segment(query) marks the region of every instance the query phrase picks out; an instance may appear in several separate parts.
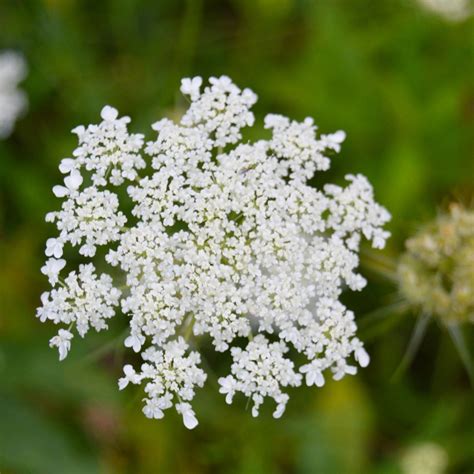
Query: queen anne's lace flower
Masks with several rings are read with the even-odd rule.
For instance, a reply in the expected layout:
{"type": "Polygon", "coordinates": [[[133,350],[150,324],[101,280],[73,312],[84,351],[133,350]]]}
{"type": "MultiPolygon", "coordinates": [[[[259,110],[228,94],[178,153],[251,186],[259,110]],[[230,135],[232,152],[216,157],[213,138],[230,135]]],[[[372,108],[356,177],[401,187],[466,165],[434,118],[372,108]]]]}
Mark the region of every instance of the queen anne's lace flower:
{"type": "Polygon", "coordinates": [[[356,333],[355,315],[338,300],[343,289],[361,290],[367,283],[357,272],[360,237],[371,239],[373,247],[382,248],[389,234],[381,228],[390,219],[387,211],[374,202],[372,188],[364,176],[347,176],[348,187],[329,185],[319,191],[306,184],[316,171],[329,169],[328,151],[338,152],[345,137],[344,132],[318,136],[311,118],[299,123],[277,115],[267,115],[264,125],[272,131],[271,139],[239,144],[242,128],[255,122],[250,109],[257,99],[252,90],[241,90],[226,77],[210,78],[210,85],[203,88],[201,78],[183,79],[181,91],[191,99],[190,107],[178,124],[164,118],[152,126],[158,136],[144,145],[144,136],[127,132],[128,117],[119,118],[117,110],[107,106],[102,111],[102,123],[74,129],[80,140],[79,148],[59,165],[66,177],[63,185],[53,188],[56,195],[64,199],[61,210],[47,215],[48,220],[56,223],[60,235],[47,240],[46,253],[49,259],[42,270],[55,288],[42,296],[43,306],[37,310],[39,318],[69,325],[50,341],[63,358],[69,349],[74,326],[81,336],[91,326],[100,331],[118,306],[129,319],[130,331],[124,345],[140,353],[144,361],[139,372],[127,363],[118,387],[145,382],[145,416],[158,419],[173,405],[189,429],[198,425],[191,404],[196,387],[201,387],[206,380],[198,352],[190,349],[190,342],[205,334],[219,352],[230,350],[233,360],[229,374],[218,380],[229,404],[240,391],[253,402],[252,413],[256,416],[266,396],[275,400],[274,417],[282,416],[289,397],[284,388],[302,384],[322,386],[329,373],[337,380],[356,371],[356,363],[365,368],[370,359],[356,333]],[[99,246],[107,246],[105,259],[114,269],[112,274],[96,277],[92,264],[82,266],[63,281],[58,277],[66,262],[61,258],[68,245],[77,246],[83,256],[93,256],[99,246]],[[290,356],[296,350],[307,360],[298,368],[290,356]],[[150,166],[145,176],[137,175],[147,161],[150,166]],[[126,193],[113,189],[127,180],[126,193]],[[118,281],[126,291],[118,291],[118,281]]]}
{"type": "Polygon", "coordinates": [[[26,76],[26,65],[23,57],[16,53],[8,51],[0,54],[0,138],[4,138],[10,134],[13,128],[14,123],[26,106],[26,96],[21,90],[17,89],[17,85],[26,76]]]}

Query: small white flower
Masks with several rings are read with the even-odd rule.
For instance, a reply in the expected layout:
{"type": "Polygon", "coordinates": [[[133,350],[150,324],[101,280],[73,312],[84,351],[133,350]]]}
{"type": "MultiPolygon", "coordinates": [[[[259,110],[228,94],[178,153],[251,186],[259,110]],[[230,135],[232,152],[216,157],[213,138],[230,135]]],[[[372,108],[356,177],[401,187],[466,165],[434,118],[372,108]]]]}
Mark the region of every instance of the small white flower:
{"type": "Polygon", "coordinates": [[[143,408],[143,412],[147,418],[152,419],[162,419],[164,416],[162,400],[160,399],[147,399],[144,407],[143,408]]]}
{"type": "Polygon", "coordinates": [[[281,397],[277,397],[276,400],[278,404],[272,415],[274,417],[273,418],[277,419],[281,418],[281,417],[285,411],[287,402],[288,402],[289,396],[285,394],[283,394],[279,396],[281,397]]]}
{"type": "Polygon", "coordinates": [[[64,182],[64,186],[59,185],[53,186],[53,192],[55,196],[60,198],[68,195],[75,191],[79,188],[83,181],[83,179],[79,171],[74,168],[69,175],[65,177],[64,182]]]}
{"type": "Polygon", "coordinates": [[[195,428],[198,424],[198,421],[192,408],[189,403],[179,403],[175,405],[177,412],[181,414],[183,418],[183,423],[185,427],[191,430],[195,428]]]}
{"type": "Polygon", "coordinates": [[[134,335],[132,334],[125,339],[124,343],[125,347],[133,348],[134,352],[139,352],[145,340],[144,336],[138,335],[134,335]]]}
{"type": "Polygon", "coordinates": [[[70,192],[68,188],[64,186],[60,185],[55,185],[52,189],[53,193],[56,197],[61,198],[67,196],[69,193],[70,192]]]}
{"type": "Polygon", "coordinates": [[[63,245],[61,241],[55,238],[49,238],[46,242],[46,246],[45,255],[49,257],[54,257],[58,259],[62,256],[63,252],[63,245]]]}
{"type": "Polygon", "coordinates": [[[370,357],[366,351],[362,346],[355,351],[354,356],[360,366],[364,368],[368,366],[370,361],[370,357]]]}
{"type": "Polygon", "coordinates": [[[339,152],[341,148],[341,143],[345,140],[346,136],[345,132],[341,130],[331,134],[321,136],[321,140],[325,145],[328,148],[333,150],[337,152],[339,152]]]}
{"type": "Polygon", "coordinates": [[[236,385],[235,379],[232,376],[228,375],[230,376],[219,378],[218,380],[219,386],[220,384],[219,393],[223,394],[227,395],[226,396],[225,400],[227,404],[231,404],[232,402],[233,397],[235,393],[236,385]]]}
{"type": "Polygon", "coordinates": [[[316,385],[317,387],[321,387],[325,385],[325,380],[323,375],[317,364],[308,364],[300,368],[300,372],[306,374],[305,381],[306,379],[306,385],[309,386],[316,385]]]}
{"type": "Polygon", "coordinates": [[[142,378],[138,375],[130,364],[128,364],[123,367],[123,369],[125,376],[119,379],[118,386],[119,384],[119,390],[123,390],[129,383],[136,384],[140,382],[142,378]]]}
{"type": "Polygon", "coordinates": [[[58,280],[58,275],[63,268],[65,267],[66,263],[65,259],[49,258],[41,269],[41,272],[49,278],[50,284],[54,286],[58,280]]]}
{"type": "Polygon", "coordinates": [[[71,191],[74,191],[78,189],[82,183],[83,179],[79,171],[77,170],[72,170],[70,174],[64,179],[65,186],[71,191]]]}
{"type": "Polygon", "coordinates": [[[59,168],[60,172],[64,174],[70,173],[73,169],[75,164],[75,160],[71,158],[64,158],[60,163],[59,168]]]}
{"type": "Polygon", "coordinates": [[[342,362],[338,367],[334,369],[333,379],[337,381],[341,380],[346,374],[351,375],[355,375],[357,372],[357,368],[354,366],[349,365],[344,362],[342,362]]]}
{"type": "Polygon", "coordinates": [[[181,81],[181,87],[180,89],[183,94],[190,96],[191,100],[195,100],[199,97],[200,93],[200,88],[202,84],[202,78],[198,76],[191,78],[183,78],[181,81]]]}
{"type": "Polygon", "coordinates": [[[59,351],[59,357],[60,361],[64,360],[68,353],[70,349],[71,345],[71,340],[73,335],[69,330],[60,329],[57,335],[52,338],[49,343],[50,347],[57,347],[59,351]]]}
{"type": "Polygon", "coordinates": [[[279,405],[278,405],[276,410],[273,412],[272,416],[276,419],[280,418],[283,414],[285,410],[286,406],[285,404],[281,404],[279,405]]]}
{"type": "Polygon", "coordinates": [[[37,310],[37,315],[41,322],[45,322],[48,318],[49,316],[49,312],[44,307],[48,306],[50,293],[48,292],[43,292],[40,297],[41,302],[43,307],[39,307],[37,310]]]}
{"type": "Polygon", "coordinates": [[[110,106],[106,105],[101,111],[101,118],[104,120],[109,121],[113,121],[117,119],[118,115],[118,110],[110,106]]]}

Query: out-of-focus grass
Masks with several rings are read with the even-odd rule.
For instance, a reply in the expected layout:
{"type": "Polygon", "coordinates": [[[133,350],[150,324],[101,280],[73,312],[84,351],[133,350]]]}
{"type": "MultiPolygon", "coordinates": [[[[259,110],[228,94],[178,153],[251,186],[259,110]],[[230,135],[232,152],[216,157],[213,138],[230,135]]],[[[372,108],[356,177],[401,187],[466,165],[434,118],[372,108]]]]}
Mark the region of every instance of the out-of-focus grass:
{"type": "MultiPolygon", "coordinates": [[[[407,236],[453,197],[469,203],[472,198],[474,169],[473,148],[474,90],[473,19],[453,24],[421,9],[414,0],[318,0],[187,0],[117,0],[99,1],[57,0],[1,0],[0,5],[0,48],[17,48],[26,56],[30,71],[24,86],[30,99],[29,113],[19,122],[12,137],[0,143],[0,465],[1,473],[286,473],[400,473],[399,458],[405,448],[419,441],[432,440],[446,448],[451,473],[471,472],[474,465],[474,422],[472,392],[450,340],[437,328],[431,326],[415,362],[399,383],[389,381],[402,356],[415,320],[410,315],[382,328],[370,339],[371,365],[356,377],[318,389],[296,389],[283,420],[274,421],[267,411],[255,421],[245,409],[245,400],[229,408],[211,384],[196,397],[201,423],[198,429],[188,433],[172,412],[159,422],[143,418],[139,392],[118,393],[115,382],[121,369],[120,321],[113,322],[112,332],[76,342],[70,359],[60,364],[46,343],[54,330],[33,317],[46,283],[39,273],[44,242],[51,230],[43,221],[44,214],[58,205],[50,190],[59,179],[58,160],[70,154],[76,143],[69,130],[78,124],[97,121],[100,108],[108,102],[133,118],[132,128],[143,129],[165,114],[179,113],[185,103],[177,92],[181,76],[229,74],[239,85],[252,87],[258,94],[257,118],[270,111],[284,113],[298,119],[313,115],[323,131],[345,129],[349,136],[340,155],[334,158],[332,170],[313,181],[317,185],[327,179],[339,181],[346,172],[362,172],[372,180],[379,200],[392,211],[394,237],[384,255],[395,259],[407,236]],[[113,339],[109,352],[95,352],[113,339]]],[[[393,303],[395,287],[368,271],[369,286],[362,294],[345,297],[358,316],[393,303]]]]}

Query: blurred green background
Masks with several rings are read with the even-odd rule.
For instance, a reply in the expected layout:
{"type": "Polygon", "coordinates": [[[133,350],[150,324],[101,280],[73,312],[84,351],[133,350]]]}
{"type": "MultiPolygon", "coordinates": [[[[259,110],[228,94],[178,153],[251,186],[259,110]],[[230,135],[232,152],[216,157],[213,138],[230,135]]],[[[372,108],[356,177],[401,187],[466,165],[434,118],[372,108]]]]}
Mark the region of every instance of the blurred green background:
{"type": "MultiPolygon", "coordinates": [[[[118,337],[124,324],[116,320],[108,332],[76,341],[68,359],[60,364],[48,341],[56,329],[35,319],[35,309],[47,283],[40,273],[45,239],[54,232],[43,216],[59,205],[50,188],[61,180],[56,166],[75,148],[75,137],[68,132],[76,125],[98,122],[101,106],[109,103],[133,118],[132,131],[151,131],[149,124],[165,115],[179,114],[185,104],[178,91],[181,76],[229,74],[241,87],[249,86],[260,96],[255,110],[259,125],[266,112],[284,113],[298,120],[311,115],[324,133],[343,128],[349,136],[329,173],[319,179],[340,181],[345,173],[362,172],[374,183],[377,199],[393,213],[390,246],[376,258],[396,261],[406,238],[453,200],[472,205],[474,186],[474,18],[453,21],[423,7],[415,0],[93,0],[0,0],[0,49],[14,49],[24,53],[30,72],[22,87],[29,96],[29,108],[11,136],[0,145],[0,474],[153,473],[311,474],[402,473],[403,454],[424,442],[436,443],[448,458],[447,473],[472,473],[474,469],[474,394],[453,344],[443,329],[432,323],[413,363],[395,382],[392,377],[403,356],[414,327],[416,313],[392,311],[392,303],[398,299],[397,285],[375,268],[372,255],[361,265],[370,285],[359,295],[344,295],[344,301],[355,311],[373,363],[354,377],[316,389],[294,389],[284,419],[274,421],[268,411],[253,420],[242,399],[229,408],[217,392],[214,377],[197,396],[195,406],[201,425],[189,432],[171,410],[162,421],[148,421],[141,413],[141,393],[132,389],[119,393],[116,383],[125,357],[118,337]],[[378,308],[384,308],[379,315],[368,314],[378,308]]],[[[464,333],[472,349],[472,327],[464,333]]],[[[208,361],[219,366],[211,353],[208,361]]]]}

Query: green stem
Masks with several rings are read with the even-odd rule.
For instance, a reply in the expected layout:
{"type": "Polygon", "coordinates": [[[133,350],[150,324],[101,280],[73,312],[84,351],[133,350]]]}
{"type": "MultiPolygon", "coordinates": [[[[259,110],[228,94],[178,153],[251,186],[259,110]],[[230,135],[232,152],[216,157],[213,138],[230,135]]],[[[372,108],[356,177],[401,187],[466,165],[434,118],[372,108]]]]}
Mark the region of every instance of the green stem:
{"type": "Polygon", "coordinates": [[[115,338],[102,345],[85,356],[78,364],[86,364],[89,362],[97,359],[103,355],[108,353],[112,349],[116,348],[119,342],[123,342],[124,338],[129,332],[129,328],[127,328],[122,332],[115,338]]]}
{"type": "Polygon", "coordinates": [[[183,334],[184,339],[188,342],[191,337],[193,333],[192,333],[195,321],[194,314],[191,314],[189,318],[183,334]]]}
{"type": "Polygon", "coordinates": [[[468,346],[467,346],[461,330],[458,324],[454,324],[450,323],[452,324],[447,325],[447,330],[450,335],[454,345],[463,364],[466,370],[472,387],[474,388],[474,376],[472,362],[472,358],[468,346]]]}
{"type": "Polygon", "coordinates": [[[361,264],[366,267],[373,272],[381,275],[391,281],[396,282],[398,281],[397,270],[396,272],[397,266],[395,260],[384,256],[375,254],[375,253],[365,249],[361,249],[361,254],[364,258],[362,259],[361,264]]]}
{"type": "Polygon", "coordinates": [[[392,377],[392,381],[394,382],[398,381],[400,377],[406,370],[413,360],[421,344],[422,339],[426,332],[429,323],[431,319],[431,315],[427,314],[421,314],[418,319],[416,323],[409,343],[401,362],[392,377]]]}

